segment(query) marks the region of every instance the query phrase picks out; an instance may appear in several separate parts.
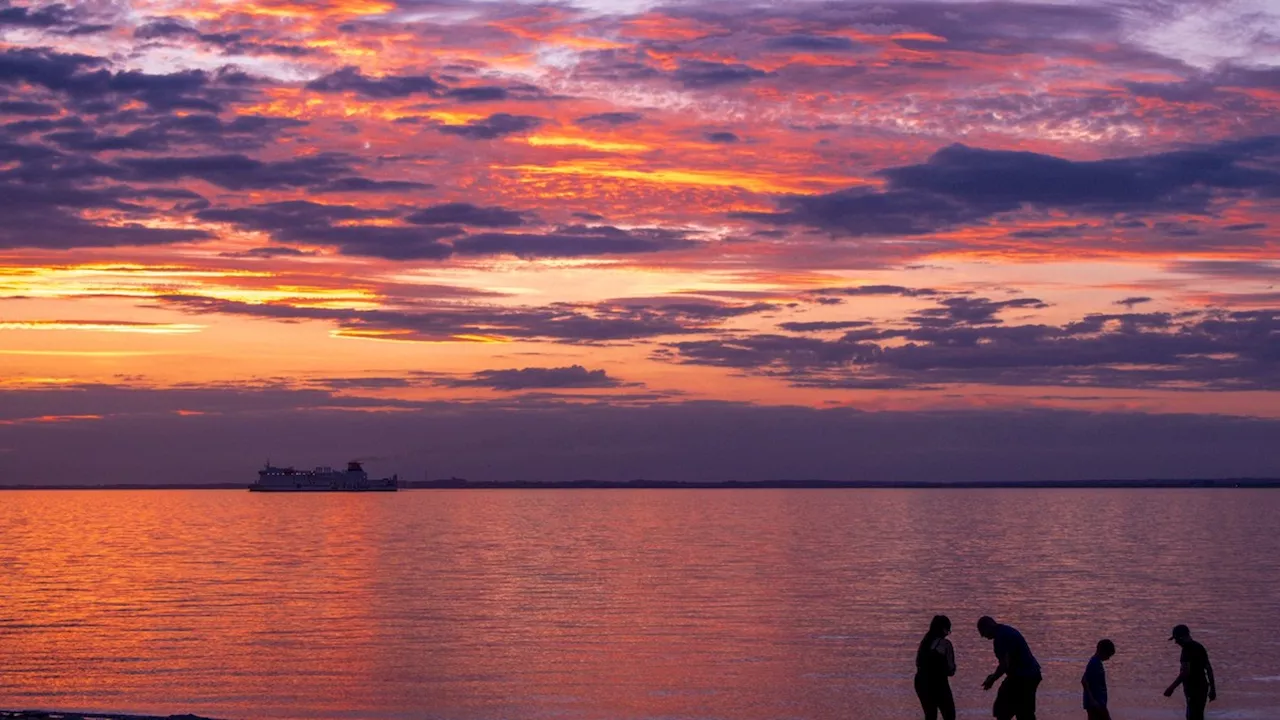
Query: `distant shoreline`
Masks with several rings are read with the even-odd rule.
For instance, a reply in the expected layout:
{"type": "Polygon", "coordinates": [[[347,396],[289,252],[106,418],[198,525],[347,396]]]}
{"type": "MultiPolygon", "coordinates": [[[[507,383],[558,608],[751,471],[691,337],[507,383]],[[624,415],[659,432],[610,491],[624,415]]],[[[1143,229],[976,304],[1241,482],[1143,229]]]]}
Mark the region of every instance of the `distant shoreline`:
{"type": "Polygon", "coordinates": [[[190,714],[161,716],[139,715],[110,713],[76,712],[33,710],[20,711],[16,710],[0,710],[0,720],[152,720],[214,720],[190,714]]]}
{"type": "MultiPolygon", "coordinates": [[[[400,485],[402,490],[427,489],[516,489],[527,490],[622,489],[740,489],[1066,489],[1279,489],[1280,478],[1161,479],[1057,481],[970,481],[966,482],[781,480],[765,481],[689,482],[640,480],[612,482],[590,480],[538,482],[530,481],[470,481],[454,478],[439,480],[405,482],[400,485]]],[[[0,485],[0,490],[246,490],[249,485],[244,483],[153,484],[67,484],[45,485],[16,484],[0,485]]]]}

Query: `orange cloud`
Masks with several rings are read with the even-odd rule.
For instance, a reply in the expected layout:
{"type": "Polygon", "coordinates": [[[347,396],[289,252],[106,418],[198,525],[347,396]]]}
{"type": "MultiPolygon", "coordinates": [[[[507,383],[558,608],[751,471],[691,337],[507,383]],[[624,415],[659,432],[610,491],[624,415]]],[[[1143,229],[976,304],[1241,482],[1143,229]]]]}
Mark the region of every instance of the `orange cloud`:
{"type": "Polygon", "coordinates": [[[0,321],[0,330],[52,330],[152,334],[185,334],[199,332],[206,327],[202,325],[185,323],[153,323],[90,321],[29,320],[31,321],[0,321]]]}

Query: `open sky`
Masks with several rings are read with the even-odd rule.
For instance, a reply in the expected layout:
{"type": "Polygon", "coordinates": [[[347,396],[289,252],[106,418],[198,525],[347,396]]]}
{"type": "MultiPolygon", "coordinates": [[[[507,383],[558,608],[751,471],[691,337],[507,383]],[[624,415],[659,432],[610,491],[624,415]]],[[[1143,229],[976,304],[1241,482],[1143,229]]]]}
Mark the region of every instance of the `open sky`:
{"type": "Polygon", "coordinates": [[[1094,2],[519,2],[511,0],[92,0],[62,4],[0,0],[0,482],[246,480],[263,459],[309,466],[368,456],[374,469],[478,478],[994,478],[1280,474],[1280,218],[1280,9],[1266,0],[1118,0],[1094,2]]]}

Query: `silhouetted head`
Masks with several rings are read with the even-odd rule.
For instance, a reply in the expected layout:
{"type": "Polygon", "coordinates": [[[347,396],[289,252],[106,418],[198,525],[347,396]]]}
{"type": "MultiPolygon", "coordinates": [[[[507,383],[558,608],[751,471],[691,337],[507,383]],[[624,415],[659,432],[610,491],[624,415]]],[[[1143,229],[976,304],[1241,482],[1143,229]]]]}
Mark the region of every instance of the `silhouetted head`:
{"type": "Polygon", "coordinates": [[[980,635],[987,639],[994,639],[996,629],[998,624],[991,616],[982,616],[977,622],[977,628],[980,635]]]}
{"type": "Polygon", "coordinates": [[[1191,639],[1191,633],[1188,627],[1182,623],[1173,627],[1169,640],[1174,641],[1180,645],[1181,645],[1186,641],[1191,639]]]}
{"type": "Polygon", "coordinates": [[[935,615],[931,621],[928,634],[932,636],[943,637],[951,633],[951,622],[947,616],[943,615],[935,615]]]}
{"type": "Polygon", "coordinates": [[[1096,654],[1098,658],[1104,661],[1108,660],[1114,656],[1116,652],[1115,644],[1110,639],[1102,639],[1097,643],[1096,654]]]}

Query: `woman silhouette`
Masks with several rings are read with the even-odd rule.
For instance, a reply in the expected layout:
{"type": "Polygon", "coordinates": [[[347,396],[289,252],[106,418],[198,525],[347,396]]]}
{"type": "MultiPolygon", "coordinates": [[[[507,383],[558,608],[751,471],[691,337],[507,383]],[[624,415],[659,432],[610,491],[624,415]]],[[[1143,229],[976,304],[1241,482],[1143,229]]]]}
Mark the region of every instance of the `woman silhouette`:
{"type": "Polygon", "coordinates": [[[932,620],[928,631],[920,642],[916,656],[916,674],[914,680],[914,687],[925,713],[925,720],[938,720],[940,712],[943,720],[955,720],[955,706],[948,678],[955,675],[956,669],[953,646],[947,638],[951,630],[951,623],[948,617],[936,614],[932,620]]]}

